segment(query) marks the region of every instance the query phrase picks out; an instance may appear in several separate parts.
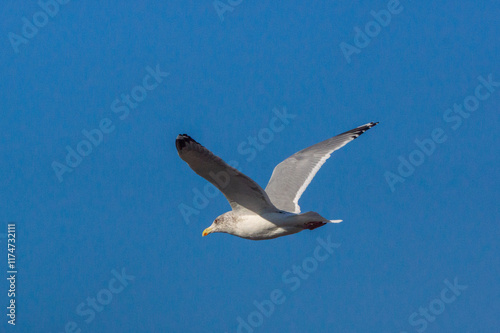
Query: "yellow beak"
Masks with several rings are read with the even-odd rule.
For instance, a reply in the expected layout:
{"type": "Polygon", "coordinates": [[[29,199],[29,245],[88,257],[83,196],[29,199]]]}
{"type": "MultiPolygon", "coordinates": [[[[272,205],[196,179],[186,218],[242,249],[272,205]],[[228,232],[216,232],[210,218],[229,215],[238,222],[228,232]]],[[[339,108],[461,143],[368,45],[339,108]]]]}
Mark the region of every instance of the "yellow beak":
{"type": "Polygon", "coordinates": [[[203,231],[202,236],[205,236],[211,233],[212,233],[212,229],[213,228],[209,227],[207,228],[203,231]]]}

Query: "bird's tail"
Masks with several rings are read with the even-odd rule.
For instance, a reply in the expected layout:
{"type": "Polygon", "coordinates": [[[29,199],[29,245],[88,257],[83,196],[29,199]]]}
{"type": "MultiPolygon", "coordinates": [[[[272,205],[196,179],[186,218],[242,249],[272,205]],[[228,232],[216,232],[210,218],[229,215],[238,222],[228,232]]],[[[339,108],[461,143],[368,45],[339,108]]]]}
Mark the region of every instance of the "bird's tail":
{"type": "Polygon", "coordinates": [[[344,220],[329,220],[330,223],[339,223],[343,221],[344,220]]]}

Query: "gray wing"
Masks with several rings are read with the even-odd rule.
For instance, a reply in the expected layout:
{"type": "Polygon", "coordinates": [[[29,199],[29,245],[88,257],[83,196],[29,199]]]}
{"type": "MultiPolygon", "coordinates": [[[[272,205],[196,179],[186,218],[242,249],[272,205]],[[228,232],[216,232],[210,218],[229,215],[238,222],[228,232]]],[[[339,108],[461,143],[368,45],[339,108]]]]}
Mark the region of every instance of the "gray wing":
{"type": "Polygon", "coordinates": [[[274,205],[279,209],[295,213],[300,213],[300,208],[298,201],[305,190],[321,167],[331,155],[332,153],[358,137],[379,122],[371,122],[316,144],[298,152],[286,159],[275,167],[269,182],[265,190],[274,205]]]}
{"type": "Polygon", "coordinates": [[[233,210],[237,211],[245,208],[252,212],[259,214],[271,210],[276,210],[265,191],[256,183],[250,178],[229,165],[186,134],[180,134],[176,139],[176,146],[179,156],[199,175],[207,180],[220,190],[229,202],[233,210]]]}

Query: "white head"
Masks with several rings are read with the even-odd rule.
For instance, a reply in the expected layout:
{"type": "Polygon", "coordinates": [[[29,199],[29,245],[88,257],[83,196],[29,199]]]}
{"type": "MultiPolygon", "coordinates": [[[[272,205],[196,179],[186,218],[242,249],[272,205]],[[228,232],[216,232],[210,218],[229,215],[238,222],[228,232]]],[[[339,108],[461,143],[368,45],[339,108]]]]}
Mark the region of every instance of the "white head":
{"type": "Polygon", "coordinates": [[[211,233],[219,232],[226,233],[231,233],[232,229],[233,229],[232,226],[234,222],[232,211],[223,214],[217,217],[213,222],[210,227],[207,228],[203,231],[202,236],[205,236],[211,233]]]}

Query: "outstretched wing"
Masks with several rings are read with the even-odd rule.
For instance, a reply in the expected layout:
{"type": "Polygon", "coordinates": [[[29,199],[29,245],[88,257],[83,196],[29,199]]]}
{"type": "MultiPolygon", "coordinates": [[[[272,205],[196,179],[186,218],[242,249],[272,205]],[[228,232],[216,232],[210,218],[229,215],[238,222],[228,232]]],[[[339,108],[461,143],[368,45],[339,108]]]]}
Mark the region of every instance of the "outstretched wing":
{"type": "Polygon", "coordinates": [[[300,208],[298,201],[305,190],[321,167],[332,153],[358,137],[379,122],[371,122],[331,138],[309,147],[294,154],[276,166],[265,190],[274,205],[279,209],[295,213],[300,213],[300,208]]]}
{"type": "Polygon", "coordinates": [[[229,202],[233,210],[237,211],[245,208],[257,214],[276,209],[271,202],[265,191],[256,183],[250,178],[229,165],[220,158],[201,145],[186,134],[180,134],[176,139],[176,146],[179,156],[199,175],[207,180],[220,190],[229,202]]]}

